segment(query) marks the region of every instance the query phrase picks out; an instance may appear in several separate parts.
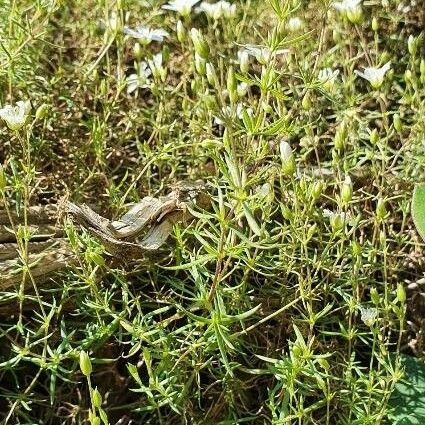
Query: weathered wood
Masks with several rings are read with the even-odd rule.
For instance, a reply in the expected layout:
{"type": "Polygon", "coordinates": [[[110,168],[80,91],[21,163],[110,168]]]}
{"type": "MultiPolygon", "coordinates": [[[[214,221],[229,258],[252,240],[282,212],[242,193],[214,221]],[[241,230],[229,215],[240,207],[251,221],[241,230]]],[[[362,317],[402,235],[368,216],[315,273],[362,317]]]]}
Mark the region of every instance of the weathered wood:
{"type": "MultiPolygon", "coordinates": [[[[112,221],[103,217],[84,204],[79,206],[69,202],[66,207],[71,218],[99,240],[110,254],[119,259],[130,260],[154,253],[166,242],[175,223],[186,220],[188,216],[187,205],[196,202],[198,195],[202,194],[203,184],[197,182],[190,184],[185,183],[175,186],[168,195],[158,198],[147,197],[131,207],[119,220],[112,221]]],[[[59,271],[64,269],[75,261],[75,256],[67,242],[63,237],[63,229],[58,222],[59,208],[55,206],[30,207],[27,215],[31,234],[31,239],[28,246],[30,275],[37,285],[45,283],[59,271]]],[[[15,226],[23,223],[23,214],[18,215],[15,211],[0,210],[0,291],[9,291],[22,283],[22,263],[19,247],[9,221],[10,216],[15,226]]],[[[31,279],[27,278],[25,283],[30,287],[31,279]]]]}

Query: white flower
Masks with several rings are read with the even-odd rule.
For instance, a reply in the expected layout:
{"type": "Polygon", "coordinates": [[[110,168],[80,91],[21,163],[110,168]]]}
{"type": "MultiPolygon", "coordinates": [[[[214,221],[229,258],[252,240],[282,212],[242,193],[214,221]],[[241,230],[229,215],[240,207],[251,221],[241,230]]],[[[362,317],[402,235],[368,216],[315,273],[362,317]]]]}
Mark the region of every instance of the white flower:
{"type": "Polygon", "coordinates": [[[289,19],[287,25],[287,29],[291,32],[295,32],[299,31],[304,28],[304,21],[298,17],[293,17],[289,19]]]}
{"type": "Polygon", "coordinates": [[[367,307],[361,306],[359,306],[359,308],[361,316],[361,320],[368,326],[372,326],[376,319],[378,315],[378,312],[376,308],[367,307]]]}
{"type": "Polygon", "coordinates": [[[324,68],[319,71],[318,78],[319,80],[323,85],[325,89],[331,91],[333,88],[335,84],[337,78],[339,74],[339,70],[333,70],[330,68],[324,68]]]}
{"type": "Polygon", "coordinates": [[[279,145],[281,158],[283,162],[288,160],[292,158],[293,156],[293,152],[289,144],[286,140],[282,140],[279,145]]]}
{"type": "Polygon", "coordinates": [[[227,18],[230,18],[234,16],[236,12],[236,5],[224,0],[221,0],[215,3],[202,2],[197,10],[199,12],[203,12],[212,19],[217,20],[223,16],[227,18]]]}
{"type": "Polygon", "coordinates": [[[235,16],[236,14],[236,4],[232,4],[226,1],[222,0],[219,2],[221,5],[222,11],[225,18],[231,18],[235,16]]]}
{"type": "Polygon", "coordinates": [[[174,11],[178,12],[180,15],[184,16],[188,16],[190,13],[194,5],[200,1],[198,0],[170,0],[168,4],[162,6],[162,9],[174,11]]]}
{"type": "Polygon", "coordinates": [[[391,62],[388,62],[380,68],[368,67],[364,68],[364,71],[362,72],[355,70],[355,73],[361,77],[369,81],[372,87],[376,89],[380,88],[383,82],[386,72],[391,68],[391,62]]]}
{"type": "Polygon", "coordinates": [[[165,81],[166,75],[166,69],[162,66],[163,57],[161,52],[153,56],[153,58],[148,60],[148,64],[153,76],[162,80],[163,81],[165,81]]]}
{"type": "Polygon", "coordinates": [[[149,76],[151,75],[151,71],[148,67],[148,63],[143,61],[138,64],[138,74],[131,74],[127,79],[127,93],[129,94],[135,91],[136,89],[149,87],[150,83],[149,76]]]}
{"type": "Polygon", "coordinates": [[[249,84],[244,82],[242,82],[237,85],[237,93],[240,98],[245,96],[247,93],[249,88],[249,84]]]}
{"type": "Polygon", "coordinates": [[[31,109],[30,101],[18,101],[15,106],[9,105],[5,105],[0,111],[0,116],[6,123],[8,127],[12,130],[18,130],[24,126],[26,122],[29,113],[31,109]]]}
{"type": "Polygon", "coordinates": [[[124,27],[124,33],[132,37],[139,39],[142,44],[147,45],[152,41],[162,42],[165,37],[169,36],[168,32],[162,29],[152,29],[148,27],[142,26],[137,26],[134,30],[128,27],[124,27]]]}
{"type": "Polygon", "coordinates": [[[243,73],[247,73],[249,70],[249,55],[247,51],[245,50],[239,50],[237,53],[238,61],[240,68],[243,73]]]}
{"type": "Polygon", "coordinates": [[[266,47],[247,45],[245,48],[246,52],[250,55],[254,56],[257,60],[259,63],[264,64],[268,63],[273,54],[275,56],[288,53],[290,51],[287,49],[279,49],[273,52],[272,53],[268,47],[266,47]]]}
{"type": "Polygon", "coordinates": [[[362,0],[341,0],[343,1],[333,3],[332,6],[346,16],[353,23],[360,23],[362,16],[362,10],[361,6],[362,0]]]}
{"type": "MultiPolygon", "coordinates": [[[[231,107],[227,105],[227,106],[223,107],[221,113],[221,117],[222,115],[223,119],[217,116],[214,116],[214,123],[218,125],[223,125],[226,119],[231,119],[233,118],[232,113],[232,109],[231,107]]],[[[237,118],[242,119],[243,117],[243,112],[246,111],[246,112],[249,116],[253,116],[253,112],[252,108],[247,108],[245,109],[241,103],[238,103],[236,107],[236,114],[237,118]]]]}

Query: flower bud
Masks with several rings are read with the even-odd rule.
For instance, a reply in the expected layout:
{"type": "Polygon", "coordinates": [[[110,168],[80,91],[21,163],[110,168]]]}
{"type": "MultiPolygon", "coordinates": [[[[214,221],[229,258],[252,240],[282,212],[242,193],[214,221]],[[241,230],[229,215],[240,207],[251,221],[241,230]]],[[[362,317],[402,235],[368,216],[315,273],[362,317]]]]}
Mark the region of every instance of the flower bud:
{"type": "Polygon", "coordinates": [[[37,120],[41,120],[45,118],[46,117],[49,110],[49,106],[46,104],[44,103],[37,108],[35,116],[37,120]]]}
{"type": "Polygon", "coordinates": [[[405,71],[404,78],[406,83],[412,82],[413,78],[413,75],[410,69],[408,69],[405,71]]]}
{"type": "Polygon", "coordinates": [[[387,213],[387,212],[384,199],[380,198],[379,198],[377,202],[376,211],[376,216],[379,222],[380,221],[381,221],[386,217],[387,213]]]}
{"type": "Polygon", "coordinates": [[[420,66],[420,71],[421,75],[425,75],[425,59],[421,59],[420,66]]]}
{"type": "Polygon", "coordinates": [[[346,125],[344,121],[342,121],[340,125],[337,128],[335,135],[334,141],[335,149],[340,150],[344,148],[348,133],[346,125]]]}
{"type": "Polygon", "coordinates": [[[370,134],[370,142],[375,145],[378,143],[379,139],[379,135],[377,129],[373,129],[371,133],[370,134]]]}
{"type": "Polygon", "coordinates": [[[375,32],[377,32],[379,28],[378,22],[376,18],[377,17],[373,17],[372,22],[372,30],[375,32]]]}
{"type": "Polygon", "coordinates": [[[209,48],[208,44],[202,34],[200,30],[193,28],[191,30],[191,38],[196,52],[200,56],[205,59],[207,59],[209,54],[209,48]]]}
{"type": "Polygon", "coordinates": [[[205,75],[206,73],[206,63],[205,59],[201,57],[198,53],[195,53],[195,68],[197,72],[201,75],[205,75]]]}
{"type": "Polygon", "coordinates": [[[280,153],[282,164],[282,173],[285,175],[292,175],[295,171],[296,166],[295,159],[293,152],[288,142],[284,140],[280,142],[280,153]]]}
{"type": "Polygon", "coordinates": [[[351,246],[352,252],[354,257],[360,257],[362,250],[360,243],[357,241],[353,241],[351,246]]]}
{"type": "Polygon", "coordinates": [[[90,358],[86,352],[82,350],[80,353],[80,357],[79,361],[80,365],[80,369],[83,374],[88,377],[92,372],[92,366],[90,358]]]}
{"type": "Polygon", "coordinates": [[[302,106],[304,110],[310,110],[312,105],[309,93],[307,92],[304,96],[302,100],[302,106]]]}
{"type": "Polygon", "coordinates": [[[406,292],[404,287],[402,283],[398,283],[396,293],[398,301],[403,304],[406,300],[406,292]]]}
{"type": "Polygon", "coordinates": [[[133,47],[133,54],[136,60],[139,61],[141,60],[143,54],[141,45],[140,45],[137,41],[133,47]]]}
{"type": "Polygon", "coordinates": [[[380,303],[380,298],[377,289],[374,287],[372,287],[370,291],[370,296],[372,301],[374,305],[379,305],[380,303]]]}
{"type": "Polygon", "coordinates": [[[99,425],[101,424],[101,420],[94,412],[90,411],[89,412],[89,421],[91,425],[99,425]]]}
{"type": "Polygon", "coordinates": [[[210,63],[206,63],[206,76],[208,81],[211,86],[216,86],[217,81],[217,77],[214,66],[210,63]]]}
{"type": "Polygon", "coordinates": [[[344,182],[341,189],[341,198],[342,202],[344,205],[348,205],[352,198],[353,190],[352,182],[350,177],[347,175],[345,178],[344,182]]]}
{"type": "Polygon", "coordinates": [[[402,131],[402,124],[401,120],[400,115],[396,113],[393,117],[393,125],[395,130],[399,133],[402,131]]]}
{"type": "Polygon", "coordinates": [[[340,214],[333,214],[330,218],[330,222],[333,232],[336,233],[343,229],[344,225],[344,221],[342,215],[340,214]]]}
{"type": "Polygon", "coordinates": [[[312,190],[312,195],[314,200],[318,199],[321,195],[323,190],[323,187],[324,185],[322,180],[319,180],[315,182],[315,183],[312,190]]]}
{"type": "Polygon", "coordinates": [[[178,20],[176,26],[176,28],[177,38],[180,43],[182,43],[186,40],[187,36],[187,32],[181,20],[178,20]]]}
{"type": "Polygon", "coordinates": [[[239,62],[239,66],[242,73],[244,74],[248,73],[249,69],[249,56],[247,51],[240,51],[238,54],[239,62]]]}
{"type": "Polygon", "coordinates": [[[415,56],[415,55],[417,51],[417,41],[413,35],[410,35],[408,38],[408,50],[410,54],[410,55],[415,56]]]}
{"type": "Polygon", "coordinates": [[[309,240],[313,237],[317,230],[317,224],[315,223],[308,229],[307,236],[307,241],[311,241],[309,240]]]}
{"type": "Polygon", "coordinates": [[[97,408],[100,408],[102,404],[102,397],[100,393],[96,387],[92,392],[92,401],[93,405],[97,408]]]}

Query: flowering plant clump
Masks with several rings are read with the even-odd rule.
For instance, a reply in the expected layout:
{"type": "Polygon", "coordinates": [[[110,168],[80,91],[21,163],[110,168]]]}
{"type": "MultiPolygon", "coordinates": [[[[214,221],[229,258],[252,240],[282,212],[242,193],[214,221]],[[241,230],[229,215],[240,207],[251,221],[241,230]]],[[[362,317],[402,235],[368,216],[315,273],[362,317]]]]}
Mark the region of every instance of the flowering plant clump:
{"type": "Polygon", "coordinates": [[[420,362],[425,352],[425,313],[420,305],[424,288],[425,186],[422,182],[425,160],[425,53],[423,47],[423,0],[140,0],[75,1],[65,7],[62,0],[19,0],[0,3],[0,238],[1,391],[0,414],[6,424],[198,424],[351,425],[425,423],[421,407],[396,388],[404,381],[403,356],[416,356],[420,362]]]}

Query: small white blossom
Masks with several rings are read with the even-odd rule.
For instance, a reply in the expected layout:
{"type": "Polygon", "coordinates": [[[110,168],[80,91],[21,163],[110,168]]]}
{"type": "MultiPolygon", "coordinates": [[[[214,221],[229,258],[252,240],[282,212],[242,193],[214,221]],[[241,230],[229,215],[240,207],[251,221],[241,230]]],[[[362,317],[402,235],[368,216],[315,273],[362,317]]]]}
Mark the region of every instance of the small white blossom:
{"type": "Polygon", "coordinates": [[[331,91],[335,85],[337,78],[339,74],[339,70],[333,70],[330,68],[324,68],[319,71],[318,78],[321,83],[322,83],[325,89],[331,91]]]}
{"type": "Polygon", "coordinates": [[[152,29],[148,27],[142,26],[137,26],[134,30],[128,27],[124,27],[124,33],[134,38],[139,39],[142,44],[147,45],[152,41],[163,42],[164,38],[169,36],[168,32],[162,29],[152,29]]]}
{"type": "Polygon", "coordinates": [[[249,70],[249,55],[247,51],[245,50],[239,50],[237,53],[238,61],[240,68],[243,73],[247,73],[249,70]]]}
{"type": "Polygon", "coordinates": [[[150,86],[150,82],[149,77],[151,75],[151,71],[148,67],[148,63],[144,61],[138,64],[138,73],[132,74],[127,78],[127,93],[129,94],[133,92],[139,88],[145,88],[150,86]]]}
{"type": "Polygon", "coordinates": [[[268,63],[273,54],[275,56],[288,53],[290,51],[287,49],[279,49],[273,52],[267,47],[256,46],[248,45],[249,46],[245,46],[245,49],[248,54],[254,56],[257,60],[259,63],[264,64],[268,63]]]}
{"type": "Polygon", "coordinates": [[[246,82],[242,82],[237,85],[237,93],[239,97],[244,97],[247,93],[249,88],[249,84],[245,83],[246,82]]]}
{"type": "Polygon", "coordinates": [[[163,81],[165,81],[166,75],[166,70],[163,66],[162,61],[163,63],[163,57],[161,52],[153,56],[153,58],[148,60],[148,64],[153,76],[162,80],[163,81]]]}
{"type": "Polygon", "coordinates": [[[18,130],[24,126],[26,122],[29,113],[31,109],[30,101],[18,101],[15,106],[10,105],[6,105],[0,109],[0,116],[6,123],[8,127],[12,130],[18,130]]]}
{"type": "Polygon", "coordinates": [[[360,22],[362,17],[362,8],[361,6],[362,0],[341,0],[343,1],[333,3],[332,6],[347,17],[351,22],[356,23],[360,22]]]}
{"type": "Polygon", "coordinates": [[[303,29],[304,27],[304,22],[301,18],[297,17],[293,17],[289,19],[287,25],[287,29],[291,32],[297,32],[303,29]]]}
{"type": "Polygon", "coordinates": [[[191,12],[192,9],[195,4],[199,2],[199,0],[170,0],[168,4],[162,6],[162,9],[169,10],[177,12],[181,15],[184,16],[188,16],[191,12]]]}
{"type": "Polygon", "coordinates": [[[280,149],[280,153],[282,161],[285,161],[293,157],[293,152],[289,144],[286,140],[282,140],[280,143],[279,147],[280,149]]]}
{"type": "Polygon", "coordinates": [[[359,306],[360,313],[361,317],[361,320],[368,326],[372,326],[374,322],[375,322],[378,315],[378,312],[376,308],[367,307],[361,306],[359,306]]]}
{"type": "Polygon", "coordinates": [[[236,13],[236,5],[224,0],[221,0],[215,3],[202,2],[197,10],[199,12],[203,12],[212,19],[217,20],[223,16],[227,18],[233,17],[236,13]]]}
{"type": "MultiPolygon", "coordinates": [[[[227,118],[231,119],[232,117],[232,109],[230,106],[226,106],[222,108],[221,117],[222,115],[223,119],[217,116],[214,116],[214,123],[218,125],[222,125],[224,124],[224,120],[227,118]]],[[[243,112],[246,111],[246,113],[250,116],[254,115],[253,114],[253,109],[251,108],[244,108],[244,106],[240,103],[238,103],[236,107],[236,114],[237,118],[242,119],[243,117],[243,112]]]]}
{"type": "Polygon", "coordinates": [[[365,79],[368,80],[373,88],[376,89],[380,88],[384,80],[385,75],[391,66],[391,62],[387,62],[386,64],[379,68],[369,67],[364,68],[363,72],[356,70],[355,71],[356,74],[365,79]]]}

